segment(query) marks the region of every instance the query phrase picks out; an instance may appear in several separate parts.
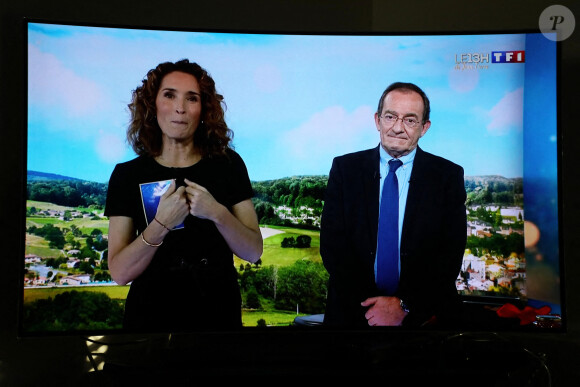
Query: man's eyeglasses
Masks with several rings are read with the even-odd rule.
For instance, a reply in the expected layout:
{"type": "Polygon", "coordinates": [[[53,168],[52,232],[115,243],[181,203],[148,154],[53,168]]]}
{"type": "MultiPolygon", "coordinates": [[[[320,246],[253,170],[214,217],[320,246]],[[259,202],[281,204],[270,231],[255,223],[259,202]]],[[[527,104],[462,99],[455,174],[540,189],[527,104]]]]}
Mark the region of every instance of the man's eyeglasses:
{"type": "Polygon", "coordinates": [[[384,120],[385,124],[389,127],[393,126],[398,122],[396,121],[401,120],[406,127],[411,129],[416,127],[421,124],[420,120],[417,119],[413,117],[405,117],[399,118],[398,116],[388,113],[381,116],[379,117],[384,120]]]}

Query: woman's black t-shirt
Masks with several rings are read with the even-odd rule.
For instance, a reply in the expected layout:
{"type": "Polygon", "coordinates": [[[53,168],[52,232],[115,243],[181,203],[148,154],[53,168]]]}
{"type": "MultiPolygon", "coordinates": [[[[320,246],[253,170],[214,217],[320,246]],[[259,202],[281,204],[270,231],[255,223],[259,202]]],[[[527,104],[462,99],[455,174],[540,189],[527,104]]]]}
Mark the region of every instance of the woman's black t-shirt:
{"type": "MultiPolygon", "coordinates": [[[[233,264],[233,254],[213,222],[188,215],[182,227],[167,234],[148,268],[132,282],[125,306],[124,328],[136,331],[188,331],[202,329],[230,329],[241,327],[241,300],[236,271],[233,264]]],[[[205,158],[192,166],[183,168],[171,168],[160,165],[152,157],[142,156],[116,166],[110,178],[105,213],[107,217],[124,216],[132,218],[137,236],[148,226],[146,213],[147,201],[142,198],[141,185],[173,179],[180,185],[185,178],[206,188],[216,200],[231,210],[232,206],[253,196],[253,192],[245,164],[236,152],[229,150],[226,157],[205,158]]]]}

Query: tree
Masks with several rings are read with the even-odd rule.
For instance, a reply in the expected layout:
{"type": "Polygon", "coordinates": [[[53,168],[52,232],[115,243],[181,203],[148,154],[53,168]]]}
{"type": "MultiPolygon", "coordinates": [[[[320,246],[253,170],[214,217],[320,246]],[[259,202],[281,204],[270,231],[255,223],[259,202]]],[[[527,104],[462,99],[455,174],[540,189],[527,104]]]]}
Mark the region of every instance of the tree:
{"type": "Polygon", "coordinates": [[[84,273],[92,275],[94,274],[94,267],[89,263],[91,262],[82,261],[79,266],[79,270],[83,272],[84,273]]]}
{"type": "Polygon", "coordinates": [[[89,248],[99,251],[103,251],[108,248],[108,242],[106,238],[104,238],[104,236],[101,230],[97,229],[93,229],[93,231],[89,234],[91,235],[86,238],[86,243],[89,248]]]}
{"type": "Polygon", "coordinates": [[[261,309],[261,305],[258,293],[254,288],[251,288],[246,294],[246,303],[245,303],[247,308],[256,309],[261,309]]]}
{"type": "Polygon", "coordinates": [[[75,237],[72,231],[70,231],[66,233],[65,238],[65,242],[72,245],[75,241],[75,237]]]}
{"type": "Polygon", "coordinates": [[[88,246],[85,246],[81,248],[79,258],[90,258],[97,259],[98,257],[98,253],[88,246]]]}
{"type": "Polygon", "coordinates": [[[45,266],[55,268],[53,269],[57,269],[63,264],[66,266],[67,259],[64,257],[60,257],[58,258],[48,258],[45,263],[45,266]]]}
{"type": "Polygon", "coordinates": [[[97,208],[103,208],[106,202],[107,184],[82,181],[76,180],[50,179],[49,181],[45,180],[39,181],[29,181],[27,185],[27,199],[48,202],[60,205],[75,207],[79,206],[97,208]]]}
{"type": "Polygon", "coordinates": [[[46,224],[43,228],[47,229],[46,233],[44,238],[49,241],[49,247],[54,248],[61,249],[64,247],[65,241],[64,236],[60,229],[49,224],[46,224]]]}
{"type": "Polygon", "coordinates": [[[108,282],[112,279],[109,272],[101,270],[100,270],[94,274],[94,281],[97,281],[108,282]]]}
{"type": "Polygon", "coordinates": [[[71,225],[70,226],[70,230],[75,237],[80,237],[82,236],[82,232],[79,227],[73,224],[71,225]]]}
{"type": "Polygon", "coordinates": [[[281,245],[282,248],[309,248],[311,245],[311,237],[307,235],[300,235],[296,238],[292,237],[287,237],[282,240],[281,245]]]}
{"type": "Polygon", "coordinates": [[[311,245],[311,237],[307,235],[299,235],[296,239],[296,247],[301,248],[309,248],[311,245]]]}
{"type": "Polygon", "coordinates": [[[298,260],[291,266],[279,268],[278,277],[277,295],[275,304],[278,309],[288,310],[292,310],[299,304],[300,310],[307,313],[324,313],[327,290],[328,273],[322,264],[313,262],[308,260],[298,260]]]}
{"type": "Polygon", "coordinates": [[[493,223],[495,227],[499,227],[502,225],[503,221],[503,216],[501,215],[501,211],[499,207],[498,209],[494,214],[494,223],[493,223]]]}
{"type": "Polygon", "coordinates": [[[296,243],[296,242],[294,237],[286,237],[282,240],[281,245],[281,247],[284,248],[288,248],[295,247],[296,243]]]}
{"type": "Polygon", "coordinates": [[[103,233],[100,229],[96,229],[96,228],[92,230],[90,234],[93,238],[98,240],[101,239],[102,239],[103,233]]]}
{"type": "Polygon", "coordinates": [[[58,294],[53,298],[37,300],[27,305],[23,319],[23,325],[27,331],[76,331],[100,329],[117,329],[121,328],[123,316],[123,308],[119,302],[110,298],[107,294],[101,292],[85,291],[71,291],[58,294]]]}
{"type": "Polygon", "coordinates": [[[277,295],[278,269],[276,266],[270,265],[272,266],[263,267],[256,271],[255,279],[254,284],[256,291],[263,296],[275,300],[277,295]]]}

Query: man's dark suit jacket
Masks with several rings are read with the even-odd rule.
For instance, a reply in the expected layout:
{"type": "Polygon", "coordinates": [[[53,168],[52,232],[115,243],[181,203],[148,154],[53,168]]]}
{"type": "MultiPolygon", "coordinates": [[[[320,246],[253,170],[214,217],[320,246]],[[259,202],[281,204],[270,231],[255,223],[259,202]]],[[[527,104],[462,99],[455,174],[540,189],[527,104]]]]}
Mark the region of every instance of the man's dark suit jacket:
{"type": "MultiPolygon", "coordinates": [[[[455,284],[463,258],[467,233],[463,168],[447,160],[423,151],[417,147],[410,181],[401,237],[401,270],[399,287],[395,295],[404,300],[410,311],[402,324],[410,326],[420,326],[434,316],[441,323],[451,319],[458,306],[458,297],[455,284]]],[[[324,325],[339,327],[368,327],[364,315],[366,310],[359,304],[367,298],[380,295],[375,283],[374,265],[377,242],[379,203],[379,147],[349,154],[335,158],[330,172],[321,223],[320,246],[321,255],[325,266],[330,275],[324,325]]]]}

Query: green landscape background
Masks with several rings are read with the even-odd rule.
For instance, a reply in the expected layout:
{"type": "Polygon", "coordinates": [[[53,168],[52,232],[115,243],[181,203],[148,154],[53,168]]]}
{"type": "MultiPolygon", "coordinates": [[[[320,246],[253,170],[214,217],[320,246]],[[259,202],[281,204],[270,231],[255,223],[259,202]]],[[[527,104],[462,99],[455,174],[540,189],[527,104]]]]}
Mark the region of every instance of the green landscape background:
{"type": "MultiPolygon", "coordinates": [[[[23,291],[23,330],[27,332],[50,331],[105,330],[120,329],[124,304],[130,286],[120,286],[111,282],[107,262],[108,219],[103,215],[108,185],[43,173],[29,171],[27,186],[25,258],[38,257],[36,263],[25,263],[23,276],[27,283],[23,291]],[[91,280],[99,284],[77,286],[60,284],[64,276],[91,275],[91,280]],[[38,284],[39,273],[32,267],[36,264],[52,268],[52,280],[38,284]],[[66,264],[72,253],[81,262],[73,268],[66,264]]],[[[245,327],[293,325],[296,317],[324,313],[328,275],[324,268],[320,254],[320,222],[327,176],[295,176],[279,179],[252,183],[255,196],[253,200],[261,227],[265,230],[263,255],[256,264],[251,264],[234,257],[243,299],[242,320],[245,327]]],[[[505,236],[498,232],[504,219],[499,212],[500,206],[523,206],[522,178],[508,179],[498,176],[466,178],[467,205],[471,207],[467,220],[485,222],[490,232],[488,236],[469,236],[465,254],[471,251],[487,258],[491,264],[509,257],[523,257],[524,244],[521,232],[505,236]],[[493,210],[486,206],[491,203],[498,208],[493,210]]],[[[495,286],[494,292],[520,296],[521,285],[514,283],[508,286],[495,286]]],[[[524,222],[514,216],[510,227],[521,231],[524,222]]]]}

